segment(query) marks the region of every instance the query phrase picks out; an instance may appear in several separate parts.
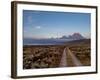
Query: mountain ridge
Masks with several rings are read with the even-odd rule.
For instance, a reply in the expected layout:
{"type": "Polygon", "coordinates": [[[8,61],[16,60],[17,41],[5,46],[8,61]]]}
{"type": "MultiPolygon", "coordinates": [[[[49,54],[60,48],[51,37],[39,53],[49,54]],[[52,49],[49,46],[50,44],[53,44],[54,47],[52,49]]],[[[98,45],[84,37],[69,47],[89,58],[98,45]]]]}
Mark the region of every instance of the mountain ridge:
{"type": "Polygon", "coordinates": [[[73,33],[72,35],[66,36],[65,35],[60,38],[61,39],[71,39],[76,40],[85,39],[87,38],[83,37],[80,33],[73,33]]]}

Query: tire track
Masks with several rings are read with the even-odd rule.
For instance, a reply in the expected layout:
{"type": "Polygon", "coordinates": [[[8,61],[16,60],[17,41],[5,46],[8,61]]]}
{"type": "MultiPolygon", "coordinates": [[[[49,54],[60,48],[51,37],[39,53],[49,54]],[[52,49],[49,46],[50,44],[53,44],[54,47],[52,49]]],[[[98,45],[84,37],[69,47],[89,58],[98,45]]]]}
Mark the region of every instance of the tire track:
{"type": "Polygon", "coordinates": [[[61,60],[59,66],[60,67],[66,67],[67,65],[67,59],[66,52],[66,48],[65,48],[62,55],[61,60]]]}
{"type": "Polygon", "coordinates": [[[67,54],[69,54],[69,56],[70,56],[72,61],[75,67],[76,66],[82,66],[82,64],[77,58],[71,51],[68,47],[67,50],[67,54]]]}
{"type": "Polygon", "coordinates": [[[61,58],[61,60],[59,66],[60,67],[67,67],[78,66],[82,66],[82,64],[77,58],[71,51],[68,47],[66,49],[65,47],[61,58]]]}

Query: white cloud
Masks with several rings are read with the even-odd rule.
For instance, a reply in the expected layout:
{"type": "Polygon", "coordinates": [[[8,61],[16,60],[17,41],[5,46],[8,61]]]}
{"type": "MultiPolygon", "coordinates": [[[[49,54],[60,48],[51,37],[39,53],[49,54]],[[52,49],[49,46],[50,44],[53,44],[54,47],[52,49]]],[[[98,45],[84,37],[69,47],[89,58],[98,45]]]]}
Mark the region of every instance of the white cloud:
{"type": "Polygon", "coordinates": [[[33,21],[32,17],[30,16],[28,16],[28,22],[30,25],[33,21]]]}
{"type": "Polygon", "coordinates": [[[41,26],[37,26],[34,28],[39,29],[41,28],[41,26]]]}

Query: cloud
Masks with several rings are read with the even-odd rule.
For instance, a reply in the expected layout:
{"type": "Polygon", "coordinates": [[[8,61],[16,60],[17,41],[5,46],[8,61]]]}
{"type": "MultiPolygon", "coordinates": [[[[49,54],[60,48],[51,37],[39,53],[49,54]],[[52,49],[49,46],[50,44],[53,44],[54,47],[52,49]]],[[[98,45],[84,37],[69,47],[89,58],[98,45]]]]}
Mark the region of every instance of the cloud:
{"type": "Polygon", "coordinates": [[[41,26],[37,26],[34,28],[39,29],[41,28],[41,26]]]}
{"type": "Polygon", "coordinates": [[[27,20],[28,18],[28,22],[30,25],[33,21],[32,16],[28,16],[27,20]]]}

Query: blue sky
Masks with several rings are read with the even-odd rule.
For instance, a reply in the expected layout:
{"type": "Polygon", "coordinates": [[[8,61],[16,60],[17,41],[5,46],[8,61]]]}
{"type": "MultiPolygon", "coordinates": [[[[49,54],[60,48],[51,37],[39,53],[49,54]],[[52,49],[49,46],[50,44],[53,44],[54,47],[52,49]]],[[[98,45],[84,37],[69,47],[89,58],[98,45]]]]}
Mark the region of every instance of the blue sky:
{"type": "Polygon", "coordinates": [[[90,17],[91,17],[90,13],[76,13],[72,12],[74,13],[68,12],[59,12],[43,11],[39,11],[27,10],[23,10],[23,32],[24,38],[55,38],[60,37],[64,35],[69,36],[67,35],[72,35],[72,34],[77,32],[83,35],[84,37],[89,38],[90,36],[90,25],[91,27],[90,23],[91,25],[90,20],[91,20],[90,17]]]}

